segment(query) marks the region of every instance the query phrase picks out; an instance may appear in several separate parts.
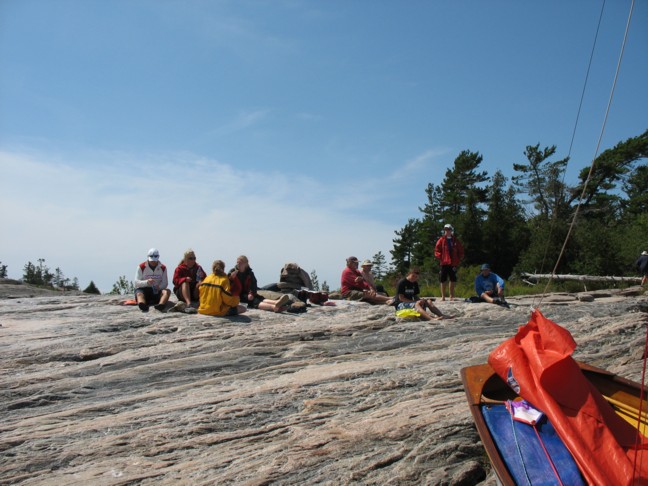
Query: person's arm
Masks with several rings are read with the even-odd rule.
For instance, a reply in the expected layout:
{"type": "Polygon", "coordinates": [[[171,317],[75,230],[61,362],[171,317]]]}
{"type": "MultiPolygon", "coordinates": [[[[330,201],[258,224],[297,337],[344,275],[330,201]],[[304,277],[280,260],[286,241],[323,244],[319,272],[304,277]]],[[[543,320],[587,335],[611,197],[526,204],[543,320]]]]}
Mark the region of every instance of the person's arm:
{"type": "MultiPolygon", "coordinates": [[[[505,282],[499,275],[495,274],[492,274],[495,276],[496,280],[496,284],[499,290],[500,289],[502,292],[504,289],[505,282]]],[[[499,291],[498,293],[500,293],[499,291]]]]}
{"type": "Polygon", "coordinates": [[[441,260],[442,258],[442,238],[439,238],[436,243],[435,247],[435,251],[434,254],[436,259],[441,260]]]}
{"type": "Polygon", "coordinates": [[[229,289],[226,289],[223,285],[222,292],[222,299],[225,304],[231,307],[236,307],[240,302],[240,297],[241,285],[237,277],[233,279],[229,280],[229,289]]]}
{"type": "Polygon", "coordinates": [[[475,278],[475,291],[477,296],[480,298],[485,289],[483,284],[483,280],[481,274],[475,278]]]}
{"type": "Polygon", "coordinates": [[[343,291],[347,292],[350,290],[367,290],[368,287],[360,275],[353,271],[348,267],[342,272],[341,285],[343,291]],[[360,279],[357,278],[360,277],[360,279]]]}
{"type": "Polygon", "coordinates": [[[175,270],[174,273],[173,279],[172,281],[174,285],[174,287],[180,287],[184,282],[186,279],[181,274],[183,273],[179,265],[175,270]]]}
{"type": "Polygon", "coordinates": [[[143,271],[141,267],[139,266],[138,266],[133,283],[135,288],[142,288],[147,287],[149,286],[148,281],[149,280],[144,279],[143,275],[143,271]]]}

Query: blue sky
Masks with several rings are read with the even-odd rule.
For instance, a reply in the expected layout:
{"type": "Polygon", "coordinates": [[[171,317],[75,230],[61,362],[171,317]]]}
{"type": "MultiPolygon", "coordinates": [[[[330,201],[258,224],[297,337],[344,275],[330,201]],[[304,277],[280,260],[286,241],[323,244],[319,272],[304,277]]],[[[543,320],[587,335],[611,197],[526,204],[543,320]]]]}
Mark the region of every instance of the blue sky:
{"type": "MultiPolygon", "coordinates": [[[[194,248],[203,267],[218,257],[230,266],[239,254],[247,254],[261,284],[274,282],[284,262],[296,261],[336,289],[346,256],[370,258],[380,250],[389,257],[394,232],[419,213],[428,183],[439,184],[461,150],[479,151],[489,174],[499,169],[510,178],[513,164],[522,162],[526,145],[557,145],[559,157],[567,156],[602,2],[589,0],[529,2],[501,1],[338,1],[0,0],[0,227],[0,259],[14,279],[21,277],[24,263],[42,258],[85,286],[91,279],[106,292],[121,274],[130,278],[150,247],[156,246],[172,272],[187,247],[194,248]]],[[[602,125],[630,7],[630,0],[607,1],[568,172],[568,183],[592,160],[602,125]]],[[[638,0],[635,7],[619,80],[602,144],[603,150],[648,128],[648,28],[648,1],[638,0]]]]}

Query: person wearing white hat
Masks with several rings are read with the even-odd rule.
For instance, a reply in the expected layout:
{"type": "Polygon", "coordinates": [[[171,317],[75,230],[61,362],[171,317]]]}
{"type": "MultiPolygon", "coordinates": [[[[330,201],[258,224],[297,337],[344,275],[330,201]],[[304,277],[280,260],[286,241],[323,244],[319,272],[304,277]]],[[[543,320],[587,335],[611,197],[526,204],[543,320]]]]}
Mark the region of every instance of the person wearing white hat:
{"type": "Polygon", "coordinates": [[[449,292],[450,300],[454,300],[454,294],[455,284],[457,280],[457,268],[464,256],[463,244],[454,236],[454,228],[449,224],[444,224],[444,234],[437,241],[435,247],[435,257],[439,260],[441,268],[440,267],[439,279],[441,290],[441,300],[445,301],[447,281],[449,280],[449,292]]]}
{"type": "Polygon", "coordinates": [[[360,265],[361,269],[362,267],[361,273],[363,278],[377,294],[381,295],[388,296],[384,289],[382,285],[376,285],[374,276],[372,272],[373,262],[367,259],[365,259],[360,265]]]}
{"type": "Polygon", "coordinates": [[[154,305],[156,310],[163,311],[170,297],[171,293],[168,288],[168,279],[166,266],[160,262],[160,252],[155,248],[151,248],[148,252],[146,261],[139,264],[134,278],[135,296],[139,307],[142,312],[148,312],[150,305],[154,305]]]}
{"type": "Polygon", "coordinates": [[[347,265],[343,271],[341,277],[341,294],[345,300],[362,301],[374,304],[391,304],[392,300],[389,297],[377,294],[364,279],[361,272],[358,271],[359,261],[354,255],[346,259],[347,265]]]}
{"type": "Polygon", "coordinates": [[[640,256],[635,263],[636,268],[639,273],[642,277],[641,286],[645,285],[645,284],[648,279],[648,251],[643,251],[640,256]]]}

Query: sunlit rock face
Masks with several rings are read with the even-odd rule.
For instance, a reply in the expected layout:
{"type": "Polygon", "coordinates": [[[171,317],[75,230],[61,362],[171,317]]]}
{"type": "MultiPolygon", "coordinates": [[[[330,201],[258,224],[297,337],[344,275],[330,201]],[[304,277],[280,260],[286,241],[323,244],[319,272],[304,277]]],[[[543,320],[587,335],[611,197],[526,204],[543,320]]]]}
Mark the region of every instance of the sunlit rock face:
{"type": "Polygon", "coordinates": [[[648,300],[639,291],[594,293],[592,302],[580,301],[576,295],[555,295],[543,299],[509,299],[512,308],[458,301],[437,303],[442,311],[456,318],[430,322],[397,320],[392,307],[335,301],[333,306],[310,306],[305,314],[279,314],[255,310],[231,319],[176,313],[142,312],[136,307],[119,305],[123,297],[50,294],[39,296],[5,285],[0,292],[0,463],[0,484],[396,484],[496,484],[470,416],[458,371],[464,366],[484,362],[490,351],[527,321],[531,306],[539,306],[545,315],[570,330],[578,343],[576,358],[640,381],[647,320],[648,300]]]}

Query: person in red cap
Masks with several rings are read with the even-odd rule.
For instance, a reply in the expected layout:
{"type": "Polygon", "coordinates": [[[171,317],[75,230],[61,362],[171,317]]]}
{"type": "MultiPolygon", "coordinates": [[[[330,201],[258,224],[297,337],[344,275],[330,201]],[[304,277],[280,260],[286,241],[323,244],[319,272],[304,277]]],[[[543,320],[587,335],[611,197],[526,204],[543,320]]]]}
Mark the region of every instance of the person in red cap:
{"type": "Polygon", "coordinates": [[[454,300],[454,294],[455,284],[457,280],[457,268],[464,256],[463,244],[454,236],[453,227],[449,224],[445,224],[444,229],[444,235],[439,238],[435,246],[435,257],[439,260],[441,267],[439,277],[441,292],[441,300],[445,301],[447,281],[450,280],[449,289],[450,300],[454,300]]]}
{"type": "Polygon", "coordinates": [[[374,304],[391,304],[393,300],[386,296],[377,294],[375,290],[367,283],[358,269],[359,265],[359,259],[353,256],[346,259],[347,265],[342,273],[341,280],[341,292],[344,299],[351,300],[368,302],[374,304]]]}

